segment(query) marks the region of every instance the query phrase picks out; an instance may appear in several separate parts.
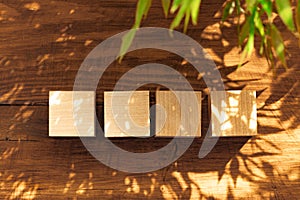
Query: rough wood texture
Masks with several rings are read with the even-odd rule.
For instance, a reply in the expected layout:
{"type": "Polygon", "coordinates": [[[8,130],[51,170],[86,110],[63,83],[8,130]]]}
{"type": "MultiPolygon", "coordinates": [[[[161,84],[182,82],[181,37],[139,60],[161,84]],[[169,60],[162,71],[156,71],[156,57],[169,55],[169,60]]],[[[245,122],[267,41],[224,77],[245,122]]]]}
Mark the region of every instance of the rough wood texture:
{"type": "Polygon", "coordinates": [[[157,137],[172,137],[176,136],[185,137],[201,137],[201,92],[196,92],[176,91],[176,94],[170,91],[156,91],[156,101],[155,126],[155,132],[157,137]]]}
{"type": "MultiPolygon", "coordinates": [[[[297,199],[300,195],[300,82],[300,62],[298,42],[277,16],[273,21],[278,25],[287,46],[289,70],[285,71],[280,67],[277,71],[277,78],[273,78],[272,72],[268,67],[266,60],[258,56],[259,44],[255,44],[255,51],[243,66],[237,69],[240,58],[235,20],[230,19],[222,26],[220,25],[221,15],[220,10],[225,0],[202,1],[198,26],[189,26],[187,34],[199,43],[211,55],[219,70],[227,90],[239,90],[244,89],[257,91],[258,137],[221,137],[211,152],[203,159],[198,158],[199,149],[203,143],[203,137],[197,138],[181,158],[163,169],[148,173],[132,174],[119,172],[104,165],[90,155],[79,138],[49,138],[48,133],[48,112],[49,90],[72,90],[76,74],[83,60],[93,48],[107,38],[132,27],[134,20],[136,0],[121,1],[91,0],[87,1],[77,0],[41,0],[29,1],[5,0],[0,3],[0,155],[0,199],[147,199],[297,199]]],[[[204,136],[208,128],[208,91],[201,74],[182,58],[171,53],[154,49],[144,49],[126,54],[122,63],[113,62],[99,81],[96,93],[96,112],[100,123],[103,128],[103,103],[104,91],[112,91],[116,83],[124,73],[136,66],[147,63],[160,63],[170,66],[186,77],[196,91],[203,91],[202,134],[204,136]]],[[[150,152],[169,144],[170,138],[120,138],[115,138],[111,141],[121,148],[134,152],[150,152]]],[[[159,1],[153,1],[153,5],[150,9],[146,20],[141,24],[145,27],[169,27],[173,15],[165,18],[159,1]]],[[[163,88],[157,85],[147,85],[138,89],[150,91],[151,102],[155,102],[154,92],[163,88]]],[[[170,77],[174,83],[178,80],[170,77]]]]}
{"type": "Polygon", "coordinates": [[[149,91],[137,91],[133,92],[121,91],[117,91],[113,92],[104,92],[104,117],[105,133],[105,137],[149,137],[150,135],[149,102],[149,91]]]}
{"type": "Polygon", "coordinates": [[[218,137],[227,136],[253,136],[257,134],[257,119],[256,92],[247,90],[237,90],[235,91],[225,91],[227,92],[219,91],[212,91],[210,95],[210,99],[212,131],[212,136],[220,136],[218,137]]]}
{"type": "Polygon", "coordinates": [[[49,137],[90,137],[95,136],[95,92],[89,91],[75,91],[77,92],[69,91],[50,91],[49,96],[49,137]]]}

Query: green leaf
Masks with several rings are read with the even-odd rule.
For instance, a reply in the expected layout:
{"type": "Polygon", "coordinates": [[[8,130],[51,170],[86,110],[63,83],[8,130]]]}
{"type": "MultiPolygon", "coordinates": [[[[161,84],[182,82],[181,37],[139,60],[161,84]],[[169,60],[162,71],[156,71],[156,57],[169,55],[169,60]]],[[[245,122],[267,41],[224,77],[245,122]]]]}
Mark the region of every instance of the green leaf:
{"type": "Polygon", "coordinates": [[[298,0],[298,2],[296,10],[296,23],[298,34],[299,48],[300,46],[300,0],[298,0]]]}
{"type": "Polygon", "coordinates": [[[298,2],[296,10],[296,22],[299,34],[300,32],[300,0],[298,0],[298,2]]]}
{"type": "Polygon", "coordinates": [[[259,0],[259,2],[262,6],[263,10],[264,10],[268,17],[269,18],[273,17],[272,16],[272,1],[270,0],[259,0]]]}
{"type": "MultiPolygon", "coordinates": [[[[266,37],[265,40],[266,38],[264,46],[264,54],[267,60],[269,67],[270,65],[273,70],[275,68],[274,59],[272,50],[271,37],[266,37]]],[[[271,35],[271,23],[270,23],[266,25],[266,35],[269,36],[271,35]]]]}
{"type": "Polygon", "coordinates": [[[246,58],[250,55],[254,48],[254,35],[249,35],[249,37],[245,47],[242,53],[239,65],[237,66],[240,67],[241,67],[242,64],[245,59],[246,58]]]}
{"type": "Polygon", "coordinates": [[[250,11],[251,14],[252,12],[255,8],[257,1],[258,0],[246,0],[246,2],[247,10],[250,11]]]}
{"type": "Polygon", "coordinates": [[[250,28],[250,22],[249,24],[250,18],[247,18],[244,25],[242,27],[241,31],[239,35],[239,45],[241,46],[248,35],[250,28]]]}
{"type": "Polygon", "coordinates": [[[285,47],[283,41],[283,40],[280,33],[276,27],[275,25],[271,24],[271,43],[275,51],[277,56],[280,60],[285,68],[287,68],[287,64],[285,58],[285,47]]]}
{"type": "Polygon", "coordinates": [[[254,18],[257,12],[257,11],[254,7],[253,9],[252,16],[250,16],[249,21],[249,35],[247,44],[246,49],[247,47],[248,51],[247,57],[251,52],[252,54],[252,52],[254,48],[254,39],[255,29],[255,25],[254,18]]]}
{"type": "Polygon", "coordinates": [[[254,19],[255,25],[261,37],[264,38],[265,36],[264,26],[262,22],[261,18],[258,12],[255,12],[254,19]]]}
{"type": "MultiPolygon", "coordinates": [[[[253,14],[247,18],[249,19],[246,19],[246,24],[243,26],[242,31],[242,32],[246,32],[246,28],[247,30],[249,27],[249,31],[248,40],[241,56],[240,62],[238,66],[238,67],[242,67],[241,66],[246,57],[248,57],[252,52],[254,48],[254,42],[255,26],[254,17],[257,11],[254,7],[251,13],[253,14]],[[247,23],[248,25],[245,28],[245,26],[247,23]]],[[[245,37],[247,36],[242,36],[245,37]]]]}
{"type": "Polygon", "coordinates": [[[193,25],[196,25],[198,20],[199,8],[200,8],[201,0],[193,0],[193,2],[192,0],[190,4],[191,16],[193,25]]]}
{"type": "Polygon", "coordinates": [[[235,1],[231,0],[233,1],[231,1],[227,3],[226,4],[223,10],[222,18],[222,22],[224,22],[228,17],[230,15],[233,13],[235,6],[235,1]]]}
{"type": "Polygon", "coordinates": [[[166,18],[168,15],[171,3],[171,0],[161,0],[163,9],[163,10],[166,18]]]}
{"type": "Polygon", "coordinates": [[[122,43],[120,48],[119,57],[119,62],[121,62],[123,58],[130,46],[134,38],[137,28],[140,26],[142,18],[145,16],[146,17],[149,10],[151,6],[152,0],[139,0],[137,4],[135,19],[135,23],[133,27],[122,39],[122,43]]]}
{"type": "Polygon", "coordinates": [[[252,36],[253,35],[249,35],[249,37],[245,47],[242,53],[239,65],[238,64],[238,68],[241,67],[241,66],[245,59],[246,58],[250,55],[253,50],[254,46],[254,35],[252,36]]]}
{"type": "Polygon", "coordinates": [[[259,54],[262,55],[263,55],[264,51],[264,40],[262,40],[260,44],[259,54]]]}
{"type": "Polygon", "coordinates": [[[264,49],[266,49],[266,53],[265,54],[267,58],[269,64],[274,70],[275,66],[274,59],[271,47],[272,47],[271,40],[271,38],[267,40],[266,48],[264,49]]]}
{"type": "Polygon", "coordinates": [[[240,15],[240,14],[245,12],[241,6],[240,1],[241,0],[236,0],[236,2],[237,14],[240,15]]]}
{"type": "Polygon", "coordinates": [[[171,31],[172,30],[178,26],[179,26],[179,25],[186,13],[186,12],[188,5],[188,1],[183,1],[183,3],[180,8],[176,16],[172,22],[170,26],[171,31]]]}
{"type": "Polygon", "coordinates": [[[135,20],[135,25],[133,26],[138,27],[139,27],[142,19],[144,15],[145,16],[146,16],[151,4],[151,0],[139,0],[137,6],[135,20]]]}
{"type": "Polygon", "coordinates": [[[146,18],[152,3],[152,0],[147,0],[146,9],[145,7],[144,17],[146,18]]]}
{"type": "Polygon", "coordinates": [[[275,2],[277,9],[279,15],[282,20],[287,27],[293,32],[295,31],[295,27],[294,26],[292,10],[291,5],[289,0],[275,0],[275,2]]]}
{"type": "Polygon", "coordinates": [[[249,34],[249,36],[246,47],[245,48],[247,52],[247,56],[249,56],[252,52],[254,48],[254,34],[249,34]]]}
{"type": "Polygon", "coordinates": [[[133,40],[136,33],[137,28],[132,28],[127,34],[123,36],[122,41],[122,42],[119,54],[119,63],[121,62],[124,56],[127,52],[127,51],[132,43],[133,40]]]}
{"type": "Polygon", "coordinates": [[[190,12],[191,14],[190,10],[190,7],[188,7],[186,11],[184,25],[184,32],[185,34],[187,32],[187,28],[189,23],[190,17],[190,12]]]}
{"type": "Polygon", "coordinates": [[[170,11],[171,13],[175,13],[175,12],[179,7],[182,1],[183,0],[174,0],[170,11]]]}

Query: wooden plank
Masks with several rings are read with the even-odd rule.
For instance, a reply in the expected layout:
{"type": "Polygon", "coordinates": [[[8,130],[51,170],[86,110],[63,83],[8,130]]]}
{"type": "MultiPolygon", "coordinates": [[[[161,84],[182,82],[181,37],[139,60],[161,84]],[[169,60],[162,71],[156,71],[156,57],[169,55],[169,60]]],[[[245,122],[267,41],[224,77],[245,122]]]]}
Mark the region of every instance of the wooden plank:
{"type": "Polygon", "coordinates": [[[49,96],[49,137],[91,137],[95,136],[95,92],[91,91],[50,91],[49,96]]]}
{"type": "MultiPolygon", "coordinates": [[[[189,149],[178,161],[163,169],[150,173],[132,174],[120,172],[105,166],[92,157],[84,147],[79,138],[73,139],[49,138],[48,142],[26,141],[4,141],[0,142],[0,180],[1,188],[0,193],[1,197],[11,196],[19,188],[23,188],[20,193],[16,195],[19,200],[27,191],[35,190],[34,197],[44,199],[48,197],[69,198],[89,198],[96,197],[101,199],[122,197],[130,199],[145,198],[144,193],[129,192],[128,188],[137,187],[141,190],[152,191],[151,198],[158,199],[167,192],[160,189],[168,185],[177,196],[183,193],[182,184],[188,184],[190,179],[195,184],[201,184],[201,195],[206,195],[210,189],[204,186],[211,181],[215,183],[214,189],[218,188],[222,193],[214,193],[218,198],[227,197],[226,186],[232,187],[232,191],[235,195],[253,197],[258,194],[256,188],[249,188],[248,183],[261,188],[262,193],[273,191],[275,186],[279,197],[293,196],[299,194],[299,190],[289,190],[299,186],[299,180],[279,178],[284,175],[290,176],[290,169],[297,169],[299,162],[298,157],[300,150],[296,140],[285,141],[279,140],[275,141],[276,145],[282,143],[283,154],[268,156],[259,156],[260,149],[253,149],[253,145],[259,144],[272,150],[278,152],[274,147],[270,147],[267,141],[262,140],[250,141],[245,138],[221,138],[209,156],[200,160],[196,155],[202,143],[202,140],[196,140],[189,149]],[[258,169],[252,161],[260,163],[263,158],[264,167],[258,169]],[[265,177],[256,176],[254,181],[251,172],[258,175],[265,172],[265,177]],[[235,163],[234,159],[244,160],[248,163],[241,162],[235,163]],[[234,175],[242,173],[246,180],[234,175]],[[233,180],[238,180],[234,188],[233,180]],[[277,173],[272,173],[276,166],[277,173]],[[244,158],[239,156],[242,151],[244,158]],[[296,160],[290,158],[295,155],[296,160]]],[[[169,140],[162,138],[153,138],[133,140],[129,138],[116,139],[116,145],[129,150],[138,152],[145,151],[152,151],[163,145],[168,144],[169,140]]],[[[279,136],[284,138],[284,132],[279,136]]],[[[291,173],[297,176],[297,171],[291,173]]],[[[192,194],[187,193],[187,198],[192,194]]]]}
{"type": "Polygon", "coordinates": [[[150,137],[149,100],[149,91],[136,91],[132,92],[122,91],[116,91],[112,92],[104,92],[104,113],[105,133],[105,137],[150,137]]]}
{"type": "Polygon", "coordinates": [[[192,136],[195,137],[200,137],[201,135],[201,92],[196,92],[176,91],[176,95],[170,91],[156,91],[156,104],[157,104],[155,116],[155,132],[157,137],[175,137],[173,136],[188,137],[192,136]],[[196,100],[196,105],[190,105],[192,99],[195,94],[196,100]],[[197,116],[197,119],[190,116],[197,116]],[[187,110],[183,110],[186,105],[187,110]],[[195,112],[197,113],[190,113],[195,112]]]}
{"type": "MultiPolygon", "coordinates": [[[[63,61],[64,53],[58,53],[53,62],[46,62],[40,72],[38,71],[39,65],[27,65],[18,67],[18,64],[14,65],[15,70],[10,67],[4,68],[0,68],[0,73],[4,75],[0,79],[0,104],[27,105],[48,105],[48,97],[49,91],[56,91],[73,90],[74,82],[79,68],[84,57],[82,55],[81,59],[66,58],[63,61]],[[10,73],[12,69],[14,72],[10,73]]],[[[145,55],[139,56],[139,59],[133,58],[124,61],[120,64],[114,63],[107,69],[101,78],[96,93],[97,93],[96,100],[97,104],[103,105],[103,91],[112,91],[115,85],[122,75],[134,67],[130,63],[142,64],[149,61],[148,56],[152,58],[152,62],[162,62],[161,54],[145,50],[145,55]]],[[[179,72],[187,77],[194,88],[201,89],[205,89],[205,84],[203,80],[198,77],[198,72],[192,66],[188,65],[183,68],[178,69],[179,72]]],[[[169,77],[164,81],[167,83],[172,84],[177,82],[178,78],[177,76],[170,75],[157,72],[157,79],[164,77],[169,77]]],[[[162,87],[155,84],[148,84],[148,85],[141,87],[140,90],[156,90],[162,87]]],[[[175,65],[180,65],[180,60],[175,61],[164,61],[165,64],[170,66],[175,65]]],[[[127,81],[126,84],[122,85],[125,89],[135,85],[134,79],[133,81],[127,81]]],[[[171,60],[176,60],[177,58],[168,53],[164,53],[164,58],[167,57],[171,60]]],[[[156,78],[152,80],[155,82],[156,78]]],[[[172,67],[176,70],[176,67],[172,67]]]]}
{"type": "MultiPolygon", "coordinates": [[[[57,0],[50,3],[46,1],[38,1],[39,10],[33,11],[25,7],[25,3],[3,2],[3,12],[0,33],[4,39],[0,46],[0,66],[0,74],[0,104],[17,104],[48,105],[48,92],[52,90],[72,90],[76,74],[82,62],[91,50],[102,41],[111,36],[132,27],[136,5],[136,1],[120,1],[117,5],[110,1],[90,1],[83,4],[77,0],[63,1],[57,0]],[[112,13],[118,12],[118,16],[110,17],[112,13]]],[[[160,51],[153,51],[143,50],[129,53],[121,64],[112,63],[105,76],[100,82],[98,93],[104,90],[112,90],[117,79],[133,67],[146,62],[163,63],[177,70],[188,78],[195,90],[205,89],[205,84],[199,82],[199,73],[179,57],[173,54],[160,51]]],[[[218,10],[224,2],[218,0],[214,0],[203,4],[199,18],[200,23],[196,26],[191,26],[187,34],[197,41],[201,41],[201,45],[211,54],[219,67],[224,68],[237,65],[240,56],[234,52],[227,55],[233,46],[223,47],[220,37],[220,28],[215,26],[220,20],[213,16],[212,9],[218,10]],[[226,56],[226,64],[219,60],[226,56]],[[200,34],[203,29],[204,34],[200,34]]],[[[145,26],[161,27],[168,28],[172,18],[165,19],[159,2],[154,2],[147,19],[143,22],[145,26]]],[[[236,44],[236,38],[232,37],[237,31],[233,28],[226,28],[222,35],[229,44],[236,44]]],[[[292,46],[289,52],[298,55],[297,42],[291,42],[292,46]]],[[[271,74],[256,72],[255,78],[267,77],[272,78],[271,74]]],[[[253,57],[248,64],[255,66],[260,60],[253,57]]],[[[103,103],[102,98],[97,98],[97,103],[103,103]]],[[[233,71],[221,75],[225,77],[233,71]]],[[[299,63],[295,55],[294,62],[299,63]]],[[[236,81],[232,81],[230,85],[235,85],[236,81]]]]}
{"type": "Polygon", "coordinates": [[[257,121],[256,92],[254,91],[245,90],[239,91],[240,90],[235,91],[212,91],[210,95],[211,101],[211,114],[212,132],[212,136],[252,136],[257,134],[257,121]]]}
{"type": "MultiPolygon", "coordinates": [[[[159,199],[168,192],[160,189],[167,185],[177,195],[184,194],[181,185],[191,180],[202,188],[200,195],[207,195],[209,188],[205,185],[213,182],[221,193],[214,193],[216,198],[227,198],[226,186],[231,187],[230,191],[236,196],[260,197],[257,193],[257,186],[262,194],[272,194],[275,190],[277,197],[284,198],[288,196],[299,196],[299,190],[291,189],[300,187],[297,177],[300,150],[297,130],[289,132],[283,131],[265,135],[260,138],[221,138],[212,151],[206,158],[200,160],[197,156],[203,139],[196,139],[190,148],[178,161],[163,169],[152,173],[134,174],[123,173],[107,167],[95,160],[85,148],[79,138],[49,138],[47,127],[48,108],[44,106],[1,106],[0,113],[0,135],[5,135],[17,137],[16,135],[27,136],[30,141],[0,141],[0,183],[1,187],[0,196],[9,198],[19,188],[25,188],[17,196],[17,200],[30,191],[36,191],[33,196],[38,199],[53,198],[57,199],[76,198],[119,198],[138,199],[145,198],[144,193],[134,193],[126,190],[133,185],[127,183],[135,183],[135,187],[139,186],[141,192],[145,190],[151,192],[150,188],[154,188],[150,198],[159,199]],[[11,135],[7,135],[7,128],[14,124],[10,131],[11,135]],[[93,185],[93,190],[87,186],[91,181],[93,185]],[[239,174],[243,174],[244,179],[239,178],[239,174]],[[236,185],[232,184],[234,180],[238,180],[236,185]],[[262,165],[258,170],[257,164],[262,165]],[[184,179],[180,179],[180,174],[184,179]],[[253,187],[249,188],[250,183],[253,187]],[[277,172],[273,173],[275,168],[277,172]]],[[[133,152],[151,152],[168,144],[171,139],[161,138],[134,139],[130,138],[113,139],[113,143],[123,149],[133,152]]],[[[260,128],[261,134],[268,130],[264,127],[260,128]]],[[[102,108],[98,107],[96,112],[101,114],[102,108]]],[[[275,125],[280,126],[279,120],[275,125]]],[[[273,112],[269,111],[271,118],[273,112]]],[[[191,193],[186,193],[190,198],[191,193]]]]}
{"type": "MultiPolygon", "coordinates": [[[[130,28],[133,24],[136,5],[135,0],[117,2],[92,0],[88,1],[75,0],[33,1],[41,6],[39,10],[30,10],[27,4],[33,2],[11,0],[0,3],[1,40],[0,47],[0,141],[0,199],[141,199],[145,198],[158,199],[168,198],[179,199],[233,199],[237,198],[254,199],[294,199],[300,196],[299,165],[299,84],[299,53],[298,42],[279,20],[273,20],[278,24],[287,45],[289,71],[279,70],[278,78],[273,79],[265,60],[253,55],[243,67],[236,71],[235,67],[240,61],[239,49],[236,48],[237,34],[234,24],[229,21],[219,28],[220,14],[218,10],[223,6],[224,0],[202,1],[198,25],[189,27],[187,34],[200,43],[212,57],[219,68],[227,89],[244,88],[265,91],[258,96],[258,127],[259,137],[248,140],[244,138],[220,138],[213,150],[206,158],[199,160],[197,156],[202,140],[198,139],[180,159],[162,170],[141,174],[127,174],[108,168],[94,159],[84,148],[79,138],[48,138],[48,93],[52,90],[72,90],[76,74],[82,61],[95,46],[108,37],[130,28]]],[[[163,63],[177,70],[187,78],[195,90],[202,90],[206,88],[198,72],[194,70],[179,57],[162,51],[140,50],[127,54],[121,64],[112,63],[99,82],[97,92],[97,113],[99,121],[103,124],[103,91],[113,90],[116,81],[127,71],[137,65],[152,62],[163,63]]],[[[150,152],[167,145],[170,139],[158,138],[138,139],[114,138],[113,142],[124,149],[135,152],[150,152]]],[[[147,19],[143,21],[143,26],[160,27],[168,28],[173,16],[165,18],[159,1],[153,1],[147,19]]],[[[205,105],[202,114],[203,129],[208,127],[207,109],[209,105],[205,105]]],[[[149,87],[145,86],[143,90],[155,90],[161,88],[156,86],[149,87]]]]}
{"type": "Polygon", "coordinates": [[[68,1],[68,2],[57,0],[50,3],[41,1],[34,2],[33,11],[30,3],[24,2],[17,4],[13,1],[0,3],[1,12],[0,16],[1,26],[0,34],[3,39],[0,46],[1,55],[0,56],[0,103],[5,104],[21,104],[47,105],[48,101],[48,92],[51,90],[72,90],[75,76],[81,63],[91,50],[98,44],[110,36],[130,28],[126,20],[134,20],[134,12],[128,12],[129,10],[134,11],[136,2],[134,1],[127,1],[119,2],[118,6],[123,5],[118,11],[119,15],[125,16],[118,19],[107,17],[117,9],[113,2],[107,1],[98,2],[93,0],[83,4],[82,2],[75,0],[68,1]],[[87,24],[94,24],[88,28],[87,24]]]}
{"type": "Polygon", "coordinates": [[[48,136],[48,107],[44,106],[0,106],[0,114],[1,118],[0,123],[0,140],[18,140],[45,140],[48,136]]]}

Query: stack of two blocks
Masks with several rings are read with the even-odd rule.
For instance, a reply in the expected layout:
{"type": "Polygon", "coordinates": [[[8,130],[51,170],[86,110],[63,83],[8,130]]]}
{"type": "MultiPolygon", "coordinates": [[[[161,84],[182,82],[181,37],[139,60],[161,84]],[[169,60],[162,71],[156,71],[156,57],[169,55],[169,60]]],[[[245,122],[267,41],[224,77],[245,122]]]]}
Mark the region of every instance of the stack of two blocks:
{"type": "MultiPolygon", "coordinates": [[[[155,137],[172,137],[176,136],[189,137],[201,137],[201,92],[193,92],[175,91],[176,95],[170,91],[157,91],[156,96],[155,118],[154,125],[155,137]],[[191,100],[191,95],[196,98],[196,102],[188,106],[191,100]]],[[[105,137],[150,137],[150,116],[149,91],[119,92],[104,92],[104,113],[105,137]]],[[[85,91],[54,91],[50,93],[49,108],[49,136],[80,136],[84,137],[95,136],[95,92],[85,91]]],[[[242,90],[244,91],[226,91],[228,92],[214,91],[211,92],[209,106],[211,123],[212,127],[212,136],[252,136],[257,134],[256,99],[256,95],[255,91],[242,90]]]]}

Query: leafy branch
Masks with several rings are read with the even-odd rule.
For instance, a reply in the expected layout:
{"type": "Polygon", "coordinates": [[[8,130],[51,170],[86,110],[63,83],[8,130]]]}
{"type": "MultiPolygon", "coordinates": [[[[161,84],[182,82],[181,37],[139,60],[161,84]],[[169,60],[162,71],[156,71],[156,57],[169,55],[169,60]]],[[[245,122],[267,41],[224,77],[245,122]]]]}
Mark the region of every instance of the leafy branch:
{"type": "MultiPolygon", "coordinates": [[[[286,54],[285,55],[286,50],[283,39],[280,32],[274,22],[275,17],[279,16],[282,21],[285,25],[299,40],[299,47],[300,45],[300,1],[290,0],[227,0],[224,4],[221,22],[223,23],[231,16],[238,17],[238,43],[242,50],[240,66],[246,58],[250,56],[254,49],[254,43],[256,38],[260,38],[260,46],[259,53],[264,56],[265,56],[270,66],[275,70],[275,66],[277,62],[281,63],[287,69],[286,54]],[[294,9],[293,6],[296,2],[297,4],[294,9]]],[[[197,24],[199,12],[200,10],[201,0],[161,0],[163,11],[166,18],[170,14],[176,14],[170,25],[170,29],[173,30],[183,23],[183,32],[186,32],[191,19],[193,25],[197,24]]],[[[132,28],[123,38],[119,60],[120,62],[129,48],[133,40],[137,30],[140,26],[143,18],[146,17],[153,1],[150,0],[139,0],[137,4],[135,22],[132,28]]]]}
{"type": "MultiPolygon", "coordinates": [[[[254,48],[254,43],[255,35],[261,38],[261,41],[259,53],[265,56],[270,66],[275,70],[275,61],[279,60],[282,65],[287,68],[286,58],[285,51],[285,46],[280,32],[276,26],[273,22],[275,17],[278,15],[289,30],[293,33],[298,37],[300,29],[299,22],[300,20],[296,21],[298,33],[296,31],[293,18],[293,13],[291,3],[289,0],[246,0],[245,4],[244,4],[239,0],[231,0],[226,2],[223,10],[222,23],[227,19],[229,15],[232,15],[234,10],[237,10],[237,15],[239,19],[243,16],[245,16],[245,21],[239,34],[239,45],[243,46],[243,52],[241,58],[241,64],[243,60],[251,54],[254,48]],[[240,5],[245,5],[244,8],[240,5]]],[[[295,15],[298,16],[300,11],[296,10],[295,15]]],[[[300,0],[298,2],[297,10],[299,8],[299,4],[300,0]]]]}
{"type": "MultiPolygon", "coordinates": [[[[170,29],[173,30],[178,27],[183,19],[184,17],[184,33],[186,31],[191,18],[192,24],[195,25],[197,24],[198,17],[201,0],[174,0],[172,3],[171,0],[161,0],[162,5],[165,16],[167,18],[169,13],[174,14],[176,11],[177,13],[175,17],[170,26],[170,29]]],[[[120,63],[129,48],[133,40],[137,30],[140,26],[142,18],[147,16],[149,9],[151,6],[152,0],[139,0],[137,4],[135,19],[135,22],[131,30],[123,37],[119,55],[119,61],[120,63]]]]}

